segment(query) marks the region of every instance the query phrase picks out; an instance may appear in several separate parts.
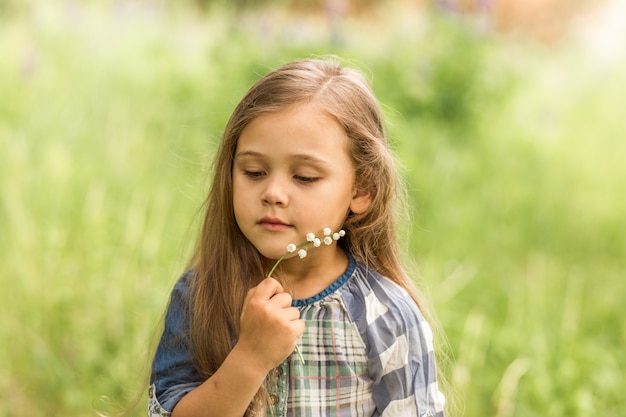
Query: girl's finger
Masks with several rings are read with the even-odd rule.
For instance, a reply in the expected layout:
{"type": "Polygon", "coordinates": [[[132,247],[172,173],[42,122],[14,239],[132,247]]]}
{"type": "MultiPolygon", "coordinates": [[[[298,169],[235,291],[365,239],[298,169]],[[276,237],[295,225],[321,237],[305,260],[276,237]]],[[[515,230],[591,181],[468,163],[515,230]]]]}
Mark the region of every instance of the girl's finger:
{"type": "Polygon", "coordinates": [[[284,308],[290,307],[292,302],[292,298],[290,294],[286,292],[283,292],[275,294],[270,298],[269,302],[279,307],[284,308]]]}
{"type": "Polygon", "coordinates": [[[300,319],[300,311],[295,307],[291,307],[287,309],[285,309],[285,316],[288,320],[295,321],[300,319]]]}
{"type": "Polygon", "coordinates": [[[250,292],[255,296],[260,297],[266,300],[270,299],[276,294],[285,292],[282,286],[275,278],[269,277],[260,282],[256,287],[252,288],[250,292]]]}

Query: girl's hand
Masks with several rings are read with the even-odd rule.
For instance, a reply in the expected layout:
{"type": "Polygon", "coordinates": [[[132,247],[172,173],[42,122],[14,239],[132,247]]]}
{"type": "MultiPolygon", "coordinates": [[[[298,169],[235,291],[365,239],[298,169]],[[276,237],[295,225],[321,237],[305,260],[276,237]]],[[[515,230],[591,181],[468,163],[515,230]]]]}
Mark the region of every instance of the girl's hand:
{"type": "Polygon", "coordinates": [[[278,281],[271,277],[265,279],[257,286],[249,290],[243,306],[240,322],[240,333],[236,348],[242,349],[258,361],[258,365],[262,367],[268,372],[277,366],[293,352],[297,341],[304,331],[304,323],[300,318],[299,310],[291,305],[292,297],[286,292],[278,281]]]}

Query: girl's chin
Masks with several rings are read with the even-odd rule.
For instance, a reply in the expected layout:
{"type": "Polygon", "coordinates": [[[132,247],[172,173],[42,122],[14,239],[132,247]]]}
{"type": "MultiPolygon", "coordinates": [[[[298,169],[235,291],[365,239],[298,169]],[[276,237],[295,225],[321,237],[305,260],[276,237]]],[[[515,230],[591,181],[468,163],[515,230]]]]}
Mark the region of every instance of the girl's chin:
{"type": "MultiPolygon", "coordinates": [[[[275,262],[287,253],[286,245],[285,248],[257,248],[257,249],[261,255],[270,261],[275,262]]],[[[297,254],[289,254],[282,259],[285,259],[297,254]]]]}

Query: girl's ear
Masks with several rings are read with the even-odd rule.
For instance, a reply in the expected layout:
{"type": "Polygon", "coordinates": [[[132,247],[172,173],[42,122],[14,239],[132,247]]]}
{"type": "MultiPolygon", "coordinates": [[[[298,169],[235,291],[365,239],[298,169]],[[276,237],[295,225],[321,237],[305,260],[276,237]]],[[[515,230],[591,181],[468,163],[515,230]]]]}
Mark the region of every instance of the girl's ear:
{"type": "Polygon", "coordinates": [[[364,190],[358,190],[358,189],[354,191],[352,199],[350,205],[350,211],[356,214],[364,213],[369,207],[372,201],[370,193],[364,190]]]}

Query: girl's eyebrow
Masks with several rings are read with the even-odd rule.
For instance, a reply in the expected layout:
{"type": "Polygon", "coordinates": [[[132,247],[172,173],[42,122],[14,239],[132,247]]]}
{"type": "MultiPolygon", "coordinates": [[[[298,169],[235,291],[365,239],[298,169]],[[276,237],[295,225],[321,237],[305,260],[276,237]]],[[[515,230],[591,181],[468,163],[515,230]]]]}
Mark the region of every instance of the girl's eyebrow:
{"type": "Polygon", "coordinates": [[[258,152],[252,151],[245,151],[241,152],[237,152],[235,155],[235,159],[243,157],[261,157],[264,155],[263,154],[258,152]]]}
{"type": "Polygon", "coordinates": [[[320,164],[324,165],[329,164],[331,163],[322,158],[309,154],[295,154],[290,157],[296,160],[300,161],[311,162],[316,164],[320,164]]]}
{"type": "MultiPolygon", "coordinates": [[[[294,154],[289,156],[292,159],[296,160],[309,162],[326,165],[328,165],[331,163],[326,160],[310,154],[294,154]]],[[[261,152],[251,151],[245,151],[237,152],[234,159],[249,157],[263,158],[267,156],[261,152]]]]}

